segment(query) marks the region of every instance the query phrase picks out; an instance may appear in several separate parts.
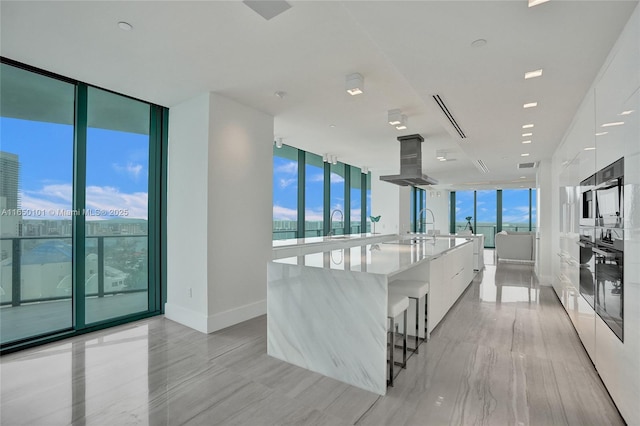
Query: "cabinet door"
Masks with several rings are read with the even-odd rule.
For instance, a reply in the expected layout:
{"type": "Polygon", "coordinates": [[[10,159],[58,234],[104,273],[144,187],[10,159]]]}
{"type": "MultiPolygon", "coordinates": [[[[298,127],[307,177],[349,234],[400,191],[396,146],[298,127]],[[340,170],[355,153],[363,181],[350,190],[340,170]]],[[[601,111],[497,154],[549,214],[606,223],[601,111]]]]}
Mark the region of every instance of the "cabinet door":
{"type": "Polygon", "coordinates": [[[442,256],[430,261],[430,268],[429,279],[430,285],[428,307],[428,329],[430,333],[444,316],[448,310],[449,306],[449,289],[446,271],[444,257],[442,256]]]}

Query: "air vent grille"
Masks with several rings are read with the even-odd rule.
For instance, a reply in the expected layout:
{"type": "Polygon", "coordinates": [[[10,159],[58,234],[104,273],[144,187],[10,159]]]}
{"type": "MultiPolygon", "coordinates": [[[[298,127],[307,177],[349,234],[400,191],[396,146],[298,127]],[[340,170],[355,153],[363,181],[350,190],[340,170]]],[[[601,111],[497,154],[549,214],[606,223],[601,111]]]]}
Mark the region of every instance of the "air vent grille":
{"type": "Polygon", "coordinates": [[[438,105],[444,114],[461,138],[465,139],[466,136],[446,105],[440,96],[441,95],[433,95],[433,99],[438,105]]]}
{"type": "Polygon", "coordinates": [[[518,169],[522,169],[537,168],[539,163],[540,162],[528,162],[524,163],[519,163],[517,166],[518,169]]]}
{"type": "Polygon", "coordinates": [[[489,171],[488,167],[485,164],[482,160],[475,160],[474,165],[483,173],[488,173],[489,171]]]}

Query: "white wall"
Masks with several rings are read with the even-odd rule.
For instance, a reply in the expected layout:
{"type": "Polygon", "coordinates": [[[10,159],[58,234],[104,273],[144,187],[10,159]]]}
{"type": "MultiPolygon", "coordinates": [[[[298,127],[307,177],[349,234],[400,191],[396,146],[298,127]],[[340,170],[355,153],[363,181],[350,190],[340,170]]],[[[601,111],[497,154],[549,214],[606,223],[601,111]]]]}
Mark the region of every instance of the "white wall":
{"type": "Polygon", "coordinates": [[[272,221],[273,117],[216,94],[212,94],[210,108],[208,203],[209,234],[208,243],[209,319],[208,328],[211,332],[262,314],[266,314],[266,289],[267,263],[272,257],[272,221]]]}
{"type": "Polygon", "coordinates": [[[168,171],[167,252],[167,302],[165,306],[166,317],[201,331],[208,333],[262,314],[266,313],[266,265],[271,256],[272,204],[272,165],[273,117],[216,94],[206,93],[172,108],[170,112],[170,126],[168,171]]]}
{"type": "Polygon", "coordinates": [[[167,301],[165,312],[167,317],[203,332],[207,332],[207,302],[208,294],[207,277],[208,195],[209,94],[204,94],[172,108],[170,114],[168,149],[167,210],[167,301]]]}
{"type": "Polygon", "coordinates": [[[400,186],[386,182],[380,181],[380,174],[372,171],[371,182],[371,206],[372,210],[371,215],[375,216],[382,215],[380,221],[376,226],[376,233],[395,234],[400,233],[400,213],[399,209],[400,191],[400,186]]]}

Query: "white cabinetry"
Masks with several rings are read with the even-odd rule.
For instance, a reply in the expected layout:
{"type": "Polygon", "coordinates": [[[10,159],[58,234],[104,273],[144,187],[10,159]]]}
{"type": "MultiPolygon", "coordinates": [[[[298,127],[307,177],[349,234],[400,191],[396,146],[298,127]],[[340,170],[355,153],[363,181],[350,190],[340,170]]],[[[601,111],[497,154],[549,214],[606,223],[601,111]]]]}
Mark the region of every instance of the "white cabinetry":
{"type": "Polygon", "coordinates": [[[473,263],[473,244],[465,244],[439,257],[432,259],[429,266],[429,279],[430,287],[428,301],[428,332],[430,333],[442,319],[464,291],[472,280],[474,276],[474,272],[471,266],[473,263]]]}

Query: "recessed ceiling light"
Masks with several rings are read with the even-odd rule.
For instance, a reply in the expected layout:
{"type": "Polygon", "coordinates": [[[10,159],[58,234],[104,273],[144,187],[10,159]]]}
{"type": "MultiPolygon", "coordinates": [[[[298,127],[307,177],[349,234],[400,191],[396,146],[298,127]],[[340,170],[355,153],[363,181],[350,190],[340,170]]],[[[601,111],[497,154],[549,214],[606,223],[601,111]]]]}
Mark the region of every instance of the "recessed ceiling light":
{"type": "Polygon", "coordinates": [[[525,103],[523,106],[523,108],[530,108],[535,107],[537,106],[537,102],[531,102],[529,103],[525,103]]]}
{"type": "Polygon", "coordinates": [[[636,110],[627,110],[620,113],[621,116],[628,115],[634,112],[636,110]]]}
{"type": "Polygon", "coordinates": [[[522,157],[526,157],[530,155],[529,153],[525,153],[521,154],[522,157]]]}
{"type": "Polygon", "coordinates": [[[283,99],[287,94],[286,92],[282,91],[276,91],[274,94],[274,96],[278,97],[279,99],[283,99]]]}
{"type": "Polygon", "coordinates": [[[528,7],[533,7],[546,2],[550,0],[528,0],[528,7]]]}
{"type": "Polygon", "coordinates": [[[522,137],[529,137],[533,135],[532,133],[524,133],[523,132],[522,137]]]}
{"type": "Polygon", "coordinates": [[[543,71],[542,69],[538,69],[538,70],[527,72],[525,73],[524,77],[525,79],[529,79],[538,77],[542,76],[543,71]]]}
{"type": "Polygon", "coordinates": [[[334,128],[337,126],[334,124],[330,124],[329,127],[334,128]]]}
{"type": "Polygon", "coordinates": [[[533,128],[534,126],[534,124],[526,124],[521,127],[524,129],[533,128]]]}
{"type": "Polygon", "coordinates": [[[400,119],[400,123],[399,124],[395,126],[397,130],[403,130],[407,129],[408,119],[408,118],[406,115],[402,114],[400,119]]]}
{"type": "Polygon", "coordinates": [[[522,144],[529,144],[533,141],[529,140],[524,140],[526,141],[522,141],[522,144]]]}
{"type": "Polygon", "coordinates": [[[521,179],[525,179],[527,177],[525,176],[520,176],[521,179]]]}
{"type": "Polygon", "coordinates": [[[394,109],[388,111],[388,123],[391,125],[395,126],[401,124],[402,117],[402,113],[400,109],[394,109]]]}
{"type": "Polygon", "coordinates": [[[487,44],[487,40],[485,39],[476,39],[478,40],[474,40],[471,44],[472,47],[476,48],[485,46],[487,44]]]}
{"type": "Polygon", "coordinates": [[[606,132],[600,132],[594,134],[597,136],[601,136],[609,133],[605,131],[606,132]]]}
{"type": "Polygon", "coordinates": [[[587,147],[583,149],[586,151],[594,150],[597,148],[593,147],[587,147]]]}
{"type": "Polygon", "coordinates": [[[444,162],[448,161],[447,160],[446,158],[439,158],[439,161],[444,162]]]}
{"type": "Polygon", "coordinates": [[[120,21],[119,23],[118,21],[118,27],[123,30],[128,31],[132,30],[133,28],[134,27],[130,24],[124,21],[120,21]]]}
{"type": "Polygon", "coordinates": [[[625,123],[623,122],[619,121],[621,122],[613,122],[602,124],[601,127],[610,127],[622,125],[625,123]]]}

